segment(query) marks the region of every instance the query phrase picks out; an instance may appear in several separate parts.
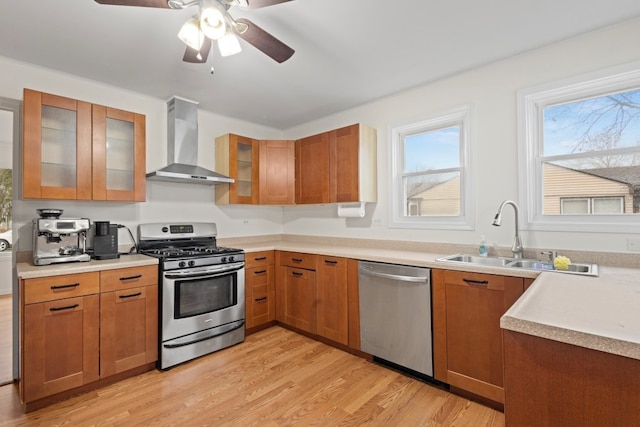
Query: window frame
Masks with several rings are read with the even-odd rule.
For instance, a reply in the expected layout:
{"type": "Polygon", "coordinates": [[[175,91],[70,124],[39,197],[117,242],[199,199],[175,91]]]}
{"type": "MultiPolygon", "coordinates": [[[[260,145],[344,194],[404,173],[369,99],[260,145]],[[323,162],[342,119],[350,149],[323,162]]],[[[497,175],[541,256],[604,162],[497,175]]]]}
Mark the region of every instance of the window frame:
{"type": "MultiPolygon", "coordinates": [[[[473,173],[471,164],[472,154],[472,131],[473,109],[471,105],[465,105],[431,115],[420,121],[400,124],[390,127],[390,163],[391,179],[390,228],[440,229],[469,230],[474,230],[474,190],[472,177],[473,173]],[[460,134],[460,164],[459,168],[460,176],[460,216],[405,216],[405,209],[407,201],[403,184],[404,168],[404,137],[418,133],[429,132],[452,127],[459,126],[460,134]]],[[[437,169],[440,173],[451,172],[452,168],[437,169]]]]}
{"type": "MultiPolygon", "coordinates": [[[[543,159],[549,161],[561,156],[543,156],[543,110],[548,106],[601,96],[611,93],[640,88],[640,60],[632,63],[520,90],[517,95],[518,113],[519,189],[519,199],[524,221],[523,228],[529,230],[550,231],[609,232],[640,232],[640,214],[559,215],[543,215],[544,200],[543,177],[543,159]]],[[[593,151],[575,155],[585,157],[596,156],[605,151],[593,151]]],[[[633,148],[621,148],[614,150],[620,153],[636,150],[633,148]]]]}

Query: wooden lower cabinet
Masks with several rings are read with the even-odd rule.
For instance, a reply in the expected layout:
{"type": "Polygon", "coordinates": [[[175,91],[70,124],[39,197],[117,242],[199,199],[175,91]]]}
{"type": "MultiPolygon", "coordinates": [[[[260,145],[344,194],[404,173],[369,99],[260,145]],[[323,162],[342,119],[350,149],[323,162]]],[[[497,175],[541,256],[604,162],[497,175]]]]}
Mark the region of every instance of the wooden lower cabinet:
{"type": "Polygon", "coordinates": [[[248,330],[263,326],[275,321],[275,282],[274,251],[260,251],[262,252],[247,253],[245,256],[245,294],[246,328],[248,330]]]}
{"type": "Polygon", "coordinates": [[[21,377],[22,399],[27,403],[99,380],[99,360],[98,356],[99,340],[99,295],[87,295],[77,297],[24,305],[21,377]]]}
{"type": "Polygon", "coordinates": [[[500,404],[504,404],[503,358],[502,332],[500,328],[500,318],[515,301],[523,294],[524,282],[521,278],[433,269],[432,273],[433,295],[434,363],[435,378],[449,384],[453,387],[482,397],[500,404]]]}
{"type": "Polygon", "coordinates": [[[640,360],[635,359],[503,329],[505,360],[505,422],[507,426],[544,426],[555,427],[574,426],[589,427],[612,426],[640,426],[640,412],[637,407],[640,400],[640,360]]]}
{"type": "Polygon", "coordinates": [[[277,318],[284,323],[306,332],[316,334],[316,316],[315,312],[316,286],[316,272],[312,270],[301,269],[294,267],[285,266],[283,269],[283,275],[280,290],[278,309],[280,316],[277,318]]]}
{"type": "Polygon", "coordinates": [[[20,334],[21,338],[20,389],[21,399],[27,411],[43,406],[51,401],[48,397],[60,398],[66,392],[85,386],[100,384],[101,379],[137,368],[152,366],[157,359],[158,319],[158,271],[156,265],[21,280],[20,334]]]}
{"type": "Polygon", "coordinates": [[[349,345],[348,300],[347,263],[347,259],[338,257],[318,256],[318,261],[316,273],[316,333],[321,336],[344,345],[349,345]]]}
{"type": "Polygon", "coordinates": [[[158,353],[158,298],[157,267],[153,266],[130,268],[111,270],[101,272],[100,319],[100,377],[104,378],[116,374],[156,361],[158,353]]]}

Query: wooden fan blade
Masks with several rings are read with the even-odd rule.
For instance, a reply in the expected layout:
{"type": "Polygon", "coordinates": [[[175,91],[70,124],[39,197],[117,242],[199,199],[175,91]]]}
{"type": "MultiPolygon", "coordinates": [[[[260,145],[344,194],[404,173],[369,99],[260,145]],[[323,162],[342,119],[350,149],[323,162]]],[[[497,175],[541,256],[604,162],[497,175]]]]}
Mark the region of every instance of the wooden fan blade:
{"type": "Polygon", "coordinates": [[[184,54],[183,61],[193,63],[206,63],[208,55],[211,49],[212,43],[211,39],[205,37],[202,45],[200,51],[194,49],[188,46],[187,47],[184,54]],[[198,59],[198,53],[200,53],[201,59],[198,59]]]}
{"type": "Polygon", "coordinates": [[[261,51],[279,63],[281,63],[289,59],[295,51],[291,48],[249,20],[242,18],[235,20],[239,23],[247,25],[247,30],[242,33],[236,31],[237,36],[241,38],[261,51]]]}
{"type": "Polygon", "coordinates": [[[171,8],[168,4],[168,0],[95,0],[98,4],[109,5],[134,6],[143,7],[160,8],[171,8]]]}
{"type": "Polygon", "coordinates": [[[247,9],[256,9],[270,6],[290,1],[292,0],[247,0],[248,5],[247,9]]]}

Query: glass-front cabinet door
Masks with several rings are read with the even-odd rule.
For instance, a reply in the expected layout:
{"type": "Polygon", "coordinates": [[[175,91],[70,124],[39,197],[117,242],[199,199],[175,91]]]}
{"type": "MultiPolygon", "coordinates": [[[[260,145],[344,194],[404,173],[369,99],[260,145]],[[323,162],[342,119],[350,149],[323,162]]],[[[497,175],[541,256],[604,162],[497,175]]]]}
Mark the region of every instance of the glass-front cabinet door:
{"type": "Polygon", "coordinates": [[[92,154],[91,141],[91,104],[81,101],[31,90],[25,88],[23,104],[23,197],[41,199],[68,199],[91,200],[91,158],[92,154]]]}
{"type": "Polygon", "coordinates": [[[23,104],[23,197],[29,199],[104,200],[127,201],[144,201],[146,196],[145,155],[146,124],[144,115],[129,112],[37,91],[25,88],[23,104]]]}
{"type": "Polygon", "coordinates": [[[98,105],[93,105],[93,200],[144,201],[145,197],[145,116],[138,114],[98,105]]]}

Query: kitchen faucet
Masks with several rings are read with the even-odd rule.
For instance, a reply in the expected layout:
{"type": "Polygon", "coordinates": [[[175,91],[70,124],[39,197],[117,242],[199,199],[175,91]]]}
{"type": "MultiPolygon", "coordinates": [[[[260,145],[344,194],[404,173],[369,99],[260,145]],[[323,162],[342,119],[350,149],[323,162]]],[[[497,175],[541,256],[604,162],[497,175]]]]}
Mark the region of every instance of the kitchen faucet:
{"type": "Polygon", "coordinates": [[[518,206],[515,202],[510,200],[505,200],[500,206],[498,212],[493,220],[492,225],[497,226],[501,226],[502,215],[502,211],[505,205],[511,205],[515,212],[515,235],[513,244],[511,249],[513,254],[514,258],[518,259],[522,258],[523,252],[523,248],[519,233],[519,227],[518,223],[519,217],[519,210],[518,206]]]}

